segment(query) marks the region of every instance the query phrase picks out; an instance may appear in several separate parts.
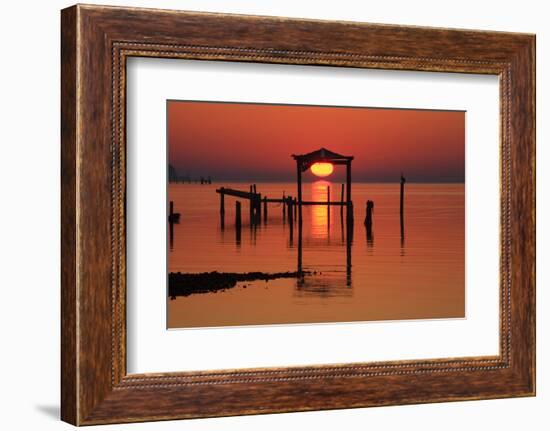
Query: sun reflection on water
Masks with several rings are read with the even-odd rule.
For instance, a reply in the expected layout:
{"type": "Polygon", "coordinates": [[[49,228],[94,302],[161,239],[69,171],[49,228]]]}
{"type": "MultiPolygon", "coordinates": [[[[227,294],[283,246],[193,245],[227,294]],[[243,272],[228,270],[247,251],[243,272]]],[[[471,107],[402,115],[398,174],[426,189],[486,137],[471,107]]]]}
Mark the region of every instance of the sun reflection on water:
{"type": "MultiPolygon", "coordinates": [[[[331,206],[321,205],[311,205],[311,237],[315,239],[328,239],[330,235],[331,214],[332,208],[331,206]]],[[[315,202],[326,202],[328,198],[329,193],[329,189],[331,196],[333,192],[331,182],[322,180],[311,183],[311,200],[315,202]]]]}

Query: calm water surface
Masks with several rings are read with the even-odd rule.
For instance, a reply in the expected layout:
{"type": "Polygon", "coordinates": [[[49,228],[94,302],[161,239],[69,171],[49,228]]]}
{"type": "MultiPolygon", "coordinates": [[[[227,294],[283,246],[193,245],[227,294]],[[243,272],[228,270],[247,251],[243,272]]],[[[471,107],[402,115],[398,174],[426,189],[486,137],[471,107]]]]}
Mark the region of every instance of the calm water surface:
{"type": "MultiPolygon", "coordinates": [[[[168,328],[245,325],[332,322],[465,317],[464,184],[405,184],[405,236],[401,238],[399,211],[399,184],[379,184],[353,183],[352,198],[354,205],[354,225],[351,247],[346,246],[345,212],[343,221],[338,206],[303,206],[302,259],[303,271],[316,272],[303,280],[285,279],[239,283],[236,287],[219,292],[195,294],[168,300],[168,328]],[[368,238],[364,224],[366,200],[375,201],[372,236],[368,238]]],[[[289,224],[284,222],[281,204],[269,204],[267,222],[251,228],[248,217],[248,201],[241,200],[243,224],[240,241],[236,240],[235,221],[235,198],[225,196],[225,229],[221,228],[219,212],[219,196],[214,190],[222,185],[169,184],[169,195],[181,217],[181,223],[174,225],[173,240],[169,250],[169,272],[198,273],[214,271],[241,273],[258,271],[270,273],[296,271],[298,263],[298,224],[294,224],[292,238],[289,224]]],[[[328,186],[333,201],[340,199],[340,185],[324,181],[303,184],[304,200],[326,201],[328,186]]],[[[283,192],[296,197],[296,185],[288,183],[257,183],[257,192],[278,199],[283,192]]],[[[248,184],[223,183],[224,187],[248,190],[248,184]]]]}

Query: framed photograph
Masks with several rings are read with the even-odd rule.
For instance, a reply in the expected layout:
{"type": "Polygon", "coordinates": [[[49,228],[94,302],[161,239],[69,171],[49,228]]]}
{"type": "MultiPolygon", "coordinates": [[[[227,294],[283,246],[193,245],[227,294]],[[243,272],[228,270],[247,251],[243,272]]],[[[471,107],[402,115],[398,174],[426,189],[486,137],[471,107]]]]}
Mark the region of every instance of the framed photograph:
{"type": "Polygon", "coordinates": [[[62,420],[82,425],[528,396],[535,396],[535,35],[81,5],[62,10],[62,155],[62,420]]]}

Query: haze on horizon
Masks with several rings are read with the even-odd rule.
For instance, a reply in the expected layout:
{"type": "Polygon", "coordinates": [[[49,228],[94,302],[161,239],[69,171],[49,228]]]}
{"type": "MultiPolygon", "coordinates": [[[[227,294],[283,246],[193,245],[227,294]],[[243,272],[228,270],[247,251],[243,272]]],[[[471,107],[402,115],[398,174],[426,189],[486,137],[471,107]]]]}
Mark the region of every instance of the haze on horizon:
{"type": "MultiPolygon", "coordinates": [[[[398,182],[402,171],[409,182],[423,182],[436,183],[465,182],[465,111],[453,111],[340,107],[185,101],[167,101],[168,148],[169,162],[179,174],[193,177],[210,176],[216,181],[280,182],[296,181],[296,164],[290,155],[307,153],[323,147],[340,154],[353,156],[352,177],[354,182],[398,182]]],[[[341,181],[344,177],[344,167],[335,167],[335,172],[326,180],[341,181]]],[[[304,181],[313,180],[313,176],[309,172],[304,176],[304,181]]]]}

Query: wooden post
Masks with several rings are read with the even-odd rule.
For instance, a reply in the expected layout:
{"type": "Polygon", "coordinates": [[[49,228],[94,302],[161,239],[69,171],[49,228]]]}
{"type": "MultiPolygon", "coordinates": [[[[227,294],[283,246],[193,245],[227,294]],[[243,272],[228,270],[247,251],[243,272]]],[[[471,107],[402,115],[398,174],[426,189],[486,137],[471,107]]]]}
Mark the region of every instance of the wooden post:
{"type": "Polygon", "coordinates": [[[238,201],[236,201],[236,211],[235,220],[236,238],[237,244],[240,244],[241,238],[241,203],[238,201]]]}
{"type": "Polygon", "coordinates": [[[347,184],[346,195],[347,193],[346,199],[348,203],[348,205],[351,201],[351,162],[348,161],[346,167],[346,178],[347,184]]]}
{"type": "Polygon", "coordinates": [[[327,230],[330,231],[330,186],[327,186],[327,230]]]}
{"type": "Polygon", "coordinates": [[[289,226],[290,242],[292,246],[293,238],[293,215],[294,211],[293,206],[293,200],[290,196],[288,199],[288,214],[289,226]]]}
{"type": "Polygon", "coordinates": [[[346,234],[346,285],[351,288],[352,280],[351,276],[352,264],[352,246],[354,229],[353,210],[353,203],[348,201],[347,214],[346,227],[347,231],[346,234]]]}
{"type": "Polygon", "coordinates": [[[241,205],[240,201],[236,201],[236,212],[235,225],[237,229],[240,229],[242,225],[241,214],[241,205]]]}
{"type": "Polygon", "coordinates": [[[223,216],[225,213],[224,196],[225,195],[224,191],[224,187],[221,187],[220,192],[220,214],[223,216]]]}
{"type": "Polygon", "coordinates": [[[402,240],[404,237],[404,185],[406,181],[406,180],[401,173],[400,186],[400,218],[401,236],[402,240]]]}
{"type": "Polygon", "coordinates": [[[225,188],[221,187],[220,192],[220,223],[221,229],[223,232],[225,225],[225,196],[224,189],[225,188]]]}
{"type": "Polygon", "coordinates": [[[341,196],[340,203],[341,201],[340,211],[340,215],[341,219],[343,217],[344,201],[344,183],[342,183],[341,186],[341,196]]]}
{"type": "Polygon", "coordinates": [[[249,202],[250,206],[249,207],[249,213],[250,225],[251,227],[254,223],[254,208],[255,202],[253,196],[254,192],[253,191],[253,187],[254,186],[250,185],[250,197],[249,202]]]}
{"type": "Polygon", "coordinates": [[[169,206],[169,212],[170,218],[171,220],[174,213],[174,205],[173,201],[170,201],[169,206]]]}
{"type": "Polygon", "coordinates": [[[259,225],[261,222],[261,203],[262,197],[261,199],[261,194],[257,194],[255,195],[256,207],[256,221],[259,225]]]}
{"type": "Polygon", "coordinates": [[[169,241],[170,249],[173,250],[174,240],[174,224],[175,223],[171,222],[169,224],[169,241]]]}
{"type": "Polygon", "coordinates": [[[297,161],[297,201],[299,213],[299,219],[301,219],[302,215],[302,169],[301,162],[297,161]]]}
{"type": "Polygon", "coordinates": [[[283,223],[284,223],[286,219],[286,202],[285,193],[283,190],[282,201],[282,205],[283,223]]]}
{"type": "Polygon", "coordinates": [[[288,215],[289,223],[292,227],[293,223],[293,215],[294,211],[293,206],[293,201],[292,197],[288,197],[287,199],[288,209],[288,215]]]}
{"type": "Polygon", "coordinates": [[[346,162],[346,181],[347,185],[346,192],[347,214],[347,218],[348,220],[353,217],[353,211],[351,197],[351,161],[346,162]]]}
{"type": "Polygon", "coordinates": [[[366,228],[367,243],[368,245],[372,245],[372,216],[374,208],[374,202],[370,200],[368,200],[366,204],[366,216],[364,224],[365,224],[366,228]]]}
{"type": "Polygon", "coordinates": [[[348,239],[352,240],[353,238],[354,225],[353,208],[353,204],[351,201],[348,206],[348,212],[347,216],[346,225],[348,239]]]}
{"type": "Polygon", "coordinates": [[[268,222],[267,221],[268,213],[267,196],[264,196],[263,214],[264,218],[264,223],[268,222]]]}

